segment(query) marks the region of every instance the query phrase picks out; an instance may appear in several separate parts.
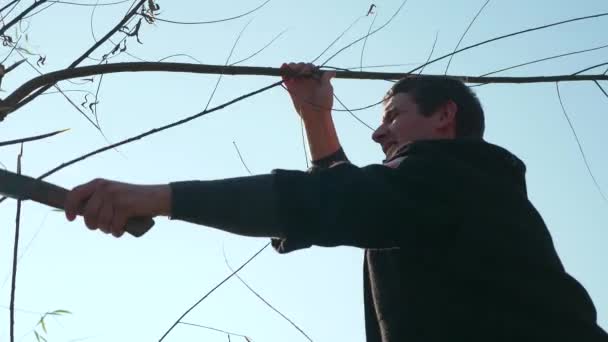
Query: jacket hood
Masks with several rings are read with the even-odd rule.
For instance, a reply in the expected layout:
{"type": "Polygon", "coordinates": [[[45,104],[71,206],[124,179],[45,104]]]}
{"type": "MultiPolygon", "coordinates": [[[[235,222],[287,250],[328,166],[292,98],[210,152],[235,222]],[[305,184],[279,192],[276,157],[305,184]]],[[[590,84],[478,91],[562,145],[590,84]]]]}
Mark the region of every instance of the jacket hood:
{"type": "Polygon", "coordinates": [[[526,185],[525,178],[526,166],[519,158],[504,148],[487,142],[482,140],[464,139],[451,139],[447,140],[424,140],[411,142],[401,148],[399,152],[389,160],[383,161],[386,163],[397,158],[407,156],[424,154],[425,155],[431,155],[435,158],[455,159],[468,164],[500,179],[504,180],[525,194],[526,192],[526,185]]]}

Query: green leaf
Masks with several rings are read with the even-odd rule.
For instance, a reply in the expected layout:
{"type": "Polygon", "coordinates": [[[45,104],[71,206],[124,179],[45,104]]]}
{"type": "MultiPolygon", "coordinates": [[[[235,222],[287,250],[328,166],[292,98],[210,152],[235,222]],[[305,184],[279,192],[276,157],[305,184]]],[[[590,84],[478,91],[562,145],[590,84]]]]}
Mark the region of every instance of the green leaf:
{"type": "MultiPolygon", "coordinates": [[[[53,315],[60,315],[73,314],[70,311],[61,309],[60,310],[56,310],[52,312],[48,313],[50,314],[53,315]]],[[[56,210],[60,211],[64,211],[62,210],[56,209],[56,210]]]]}
{"type": "Polygon", "coordinates": [[[34,332],[37,342],[40,342],[41,341],[41,337],[38,332],[34,330],[34,332]]]}
{"type": "Polygon", "coordinates": [[[45,324],[44,320],[44,316],[42,316],[39,322],[39,323],[41,326],[45,334],[47,333],[46,325],[45,324]]]}

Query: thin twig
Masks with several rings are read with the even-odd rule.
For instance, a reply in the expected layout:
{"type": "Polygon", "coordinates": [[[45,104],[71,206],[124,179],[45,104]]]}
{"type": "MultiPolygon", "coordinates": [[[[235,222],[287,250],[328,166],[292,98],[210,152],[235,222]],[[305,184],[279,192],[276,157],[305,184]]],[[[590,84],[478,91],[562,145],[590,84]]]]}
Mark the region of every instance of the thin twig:
{"type": "MultiPolygon", "coordinates": [[[[232,17],[226,18],[213,20],[203,21],[192,21],[194,22],[181,21],[166,19],[155,17],[152,19],[155,21],[165,22],[168,23],[184,25],[192,25],[209,24],[223,22],[238,19],[248,15],[260,9],[266,5],[271,0],[266,0],[265,2],[253,9],[244,13],[232,17]]],[[[139,13],[144,17],[148,15],[139,13]]]]}
{"type": "Polygon", "coordinates": [[[570,52],[551,56],[522,63],[508,67],[504,68],[481,75],[479,76],[487,76],[498,73],[506,71],[525,66],[545,61],[559,58],[567,56],[579,54],[581,53],[593,51],[606,48],[608,45],[603,45],[593,48],[587,49],[570,52]]]}
{"type": "Polygon", "coordinates": [[[44,139],[65,132],[69,130],[69,128],[67,129],[60,130],[45,134],[30,137],[7,141],[0,141],[0,146],[5,146],[22,143],[27,142],[44,139]]]}
{"type": "MultiPolygon", "coordinates": [[[[94,51],[100,46],[108,40],[112,35],[118,31],[136,14],[139,9],[147,0],[138,0],[137,4],[133,8],[119,23],[84,53],[68,66],[68,70],[73,69],[83,61],[94,51]]],[[[19,108],[28,103],[42,93],[50,88],[52,84],[43,87],[33,94],[27,98],[23,99],[17,106],[15,110],[19,108]]],[[[41,0],[40,2],[48,1],[46,0],[41,0]]],[[[1,121],[1,115],[0,118],[1,121]]]]}
{"type": "Polygon", "coordinates": [[[250,175],[252,175],[252,173],[246,164],[235,141],[233,141],[233,144],[239,157],[242,164],[245,168],[249,174],[250,175]]]}
{"type": "MultiPolygon", "coordinates": [[[[224,108],[235,103],[268,90],[273,88],[282,84],[282,80],[269,85],[249,93],[240,96],[234,99],[215,107],[180,120],[174,122],[161,127],[150,130],[146,132],[96,150],[64,163],[50,170],[38,177],[38,179],[43,179],[66,167],[67,167],[95,155],[125,144],[138,140],[150,135],[181,125],[197,118],[224,108]]],[[[5,197],[0,198],[0,203],[7,199],[5,197]]]]}
{"type": "Polygon", "coordinates": [[[0,9],[0,13],[2,12],[9,7],[19,1],[20,0],[14,0],[12,1],[6,5],[1,8],[0,9]]]}
{"type": "Polygon", "coordinates": [[[351,116],[366,127],[373,131],[375,131],[376,130],[362,120],[351,111],[334,93],[334,97],[351,116]]]}
{"type": "Polygon", "coordinates": [[[556,88],[559,101],[564,115],[573,134],[584,162],[587,170],[592,179],[594,183],[596,188],[601,196],[604,200],[604,201],[608,203],[608,198],[605,196],[591,169],[585,154],[580,141],[567,112],[564,106],[560,92],[559,85],[556,81],[556,88]]]}
{"type": "MultiPolygon", "coordinates": [[[[435,35],[435,38],[430,52],[424,65],[428,64],[428,63],[432,57],[433,54],[435,49],[438,38],[439,31],[437,31],[435,35]]],[[[419,70],[418,75],[421,75],[424,69],[424,66],[419,70]]]]}
{"type": "MultiPolygon", "coordinates": [[[[251,18],[247,23],[241,30],[238,35],[236,39],[224,64],[224,66],[227,66],[242,35],[251,22],[252,20],[251,18]]],[[[205,110],[207,110],[218,88],[224,74],[220,74],[215,85],[206,105],[204,109],[205,110]]]]}
{"type": "MultiPolygon", "coordinates": [[[[454,47],[454,51],[457,51],[462,41],[478,17],[479,16],[490,1],[491,0],[487,0],[477,13],[469,24],[465,31],[459,40],[455,48],[454,47]]],[[[452,60],[454,56],[455,55],[451,55],[449,60],[448,61],[444,74],[447,74],[452,60]]]]}
{"type": "Polygon", "coordinates": [[[366,16],[361,16],[356,19],[339,35],[315,58],[309,63],[314,63],[321,57],[338,41],[359,21],[366,16]]]}
{"type": "MultiPolygon", "coordinates": [[[[313,341],[302,329],[289,318],[271,304],[265,299],[248,284],[243,278],[236,274],[237,279],[245,286],[259,299],[271,309],[292,325],[296,329],[305,337],[311,342],[313,341]]],[[[231,272],[235,272],[228,260],[224,246],[222,250],[225,262],[228,268],[231,272]]]]}
{"type": "MultiPolygon", "coordinates": [[[[17,270],[18,248],[19,238],[20,225],[21,207],[21,201],[19,198],[17,201],[17,206],[15,224],[15,235],[13,247],[13,257],[12,272],[11,291],[9,308],[10,312],[10,341],[14,342],[14,318],[15,310],[14,306],[15,302],[16,282],[17,270]]],[[[23,144],[21,144],[20,152],[17,158],[17,173],[21,175],[21,160],[23,153],[23,144]]]]}
{"type": "Polygon", "coordinates": [[[603,88],[600,84],[599,82],[595,81],[594,82],[597,86],[608,99],[608,93],[603,88]]]}
{"type": "Polygon", "coordinates": [[[198,301],[182,314],[164,334],[158,341],[161,342],[181,321],[186,315],[190,312],[204,300],[218,288],[221,286],[235,275],[248,264],[253,260],[265,249],[271,244],[268,243],[258,251],[244,263],[233,272],[224,279],[209,291],[198,301]]]}
{"type": "Polygon", "coordinates": [[[29,13],[36,8],[41,5],[48,1],[49,0],[40,0],[36,1],[22,12],[1,28],[0,29],[0,35],[2,35],[10,28],[21,20],[29,13]]]}
{"type": "Polygon", "coordinates": [[[360,71],[363,71],[363,58],[366,45],[367,41],[367,39],[369,36],[374,24],[377,17],[377,12],[376,12],[370,25],[367,33],[363,42],[363,45],[361,50],[360,59],[360,71]]]}
{"type": "Polygon", "coordinates": [[[575,18],[548,24],[527,29],[499,36],[474,44],[457,50],[453,52],[434,59],[427,63],[423,65],[409,71],[409,73],[412,73],[427,65],[431,64],[467,50],[483,45],[499,40],[543,29],[556,26],[562,25],[568,23],[584,20],[608,16],[608,12],[600,13],[599,14],[575,18]]]}
{"type": "Polygon", "coordinates": [[[403,7],[404,7],[408,0],[404,0],[395,12],[389,19],[389,20],[379,27],[371,32],[360,38],[350,43],[344,47],[342,48],[332,55],[320,65],[323,66],[327,64],[327,63],[339,54],[345,50],[351,47],[357,43],[380,31],[390,24],[394,19],[401,11],[403,7]]]}
{"type": "Polygon", "coordinates": [[[300,119],[301,130],[302,142],[303,151],[305,158],[305,162],[306,168],[307,170],[310,166],[309,165],[309,159],[307,151],[306,141],[306,137],[304,123],[303,118],[300,119]]]}
{"type": "Polygon", "coordinates": [[[270,45],[285,33],[287,32],[287,29],[285,29],[276,36],[269,42],[260,49],[255,52],[247,57],[235,62],[234,62],[229,65],[236,65],[246,61],[252,58],[260,53],[270,46],[270,45]]]}
{"type": "Polygon", "coordinates": [[[223,330],[211,327],[193,323],[185,322],[179,322],[179,324],[187,325],[192,326],[198,327],[223,333],[230,335],[241,337],[248,337],[248,336],[241,334],[230,332],[223,330]]]}

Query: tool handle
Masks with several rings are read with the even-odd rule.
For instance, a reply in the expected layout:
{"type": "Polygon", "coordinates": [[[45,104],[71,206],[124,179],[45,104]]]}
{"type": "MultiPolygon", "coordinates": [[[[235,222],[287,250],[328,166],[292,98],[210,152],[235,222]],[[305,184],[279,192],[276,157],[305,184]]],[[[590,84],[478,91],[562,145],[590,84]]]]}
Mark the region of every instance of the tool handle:
{"type": "Polygon", "coordinates": [[[148,217],[133,217],[128,220],[125,226],[125,231],[135,237],[140,237],[153,227],[155,223],[153,219],[148,217]]]}
{"type": "MultiPolygon", "coordinates": [[[[30,193],[30,199],[53,207],[59,209],[63,210],[65,200],[68,193],[68,190],[54,184],[39,180],[37,180],[31,184],[33,184],[30,193]]],[[[128,220],[125,226],[125,231],[135,237],[140,237],[153,227],[155,223],[151,217],[135,217],[128,219],[128,220]]]]}

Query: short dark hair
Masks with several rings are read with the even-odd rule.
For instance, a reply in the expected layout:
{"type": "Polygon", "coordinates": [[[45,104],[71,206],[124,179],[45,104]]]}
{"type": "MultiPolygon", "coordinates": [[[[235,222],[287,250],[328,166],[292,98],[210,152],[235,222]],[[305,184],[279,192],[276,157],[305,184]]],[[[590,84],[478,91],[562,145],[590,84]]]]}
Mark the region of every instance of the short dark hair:
{"type": "Polygon", "coordinates": [[[441,76],[425,77],[414,77],[404,78],[395,83],[389,90],[385,96],[385,100],[399,93],[409,93],[417,105],[422,115],[429,115],[449,100],[452,100],[457,106],[455,134],[457,138],[464,138],[483,139],[485,124],[484,113],[479,100],[473,91],[461,81],[453,78],[441,76]]]}

